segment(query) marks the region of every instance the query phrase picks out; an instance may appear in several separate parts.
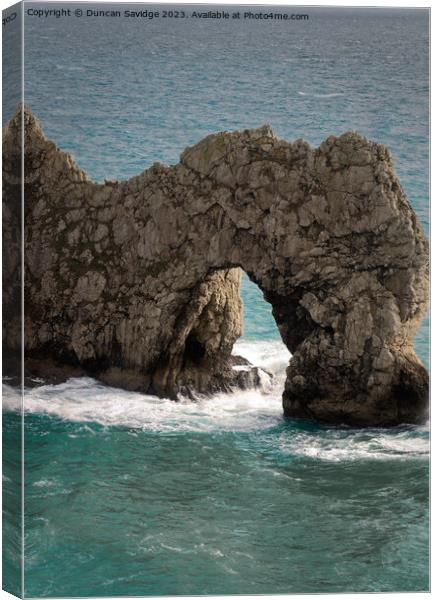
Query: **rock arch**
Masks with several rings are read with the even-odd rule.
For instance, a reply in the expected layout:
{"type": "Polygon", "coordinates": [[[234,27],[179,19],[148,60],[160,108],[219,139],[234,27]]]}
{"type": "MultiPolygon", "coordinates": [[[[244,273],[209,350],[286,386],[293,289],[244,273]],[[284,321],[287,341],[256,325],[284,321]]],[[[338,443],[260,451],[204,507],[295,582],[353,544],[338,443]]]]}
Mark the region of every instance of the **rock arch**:
{"type": "MultiPolygon", "coordinates": [[[[352,132],[325,140],[317,150],[301,139],[291,143],[278,139],[270,127],[210,135],[182,153],[179,164],[171,167],[158,163],[127,181],[92,182],[71,157],[46,138],[37,119],[24,108],[25,178],[25,348],[29,361],[43,369],[51,360],[72,369],[81,368],[113,384],[173,396],[185,388],[208,392],[236,383],[230,351],[241,332],[240,267],[259,285],[271,307],[282,337],[292,354],[283,395],[285,415],[365,425],[384,425],[425,420],[428,400],[428,374],[413,350],[413,337],[426,310],[428,291],[428,243],[394,172],[389,150],[352,132]]],[[[4,192],[6,200],[5,227],[13,231],[16,215],[10,206],[18,204],[21,109],[4,128],[4,192]]],[[[11,351],[17,350],[17,311],[12,282],[16,244],[11,238],[6,251],[5,340],[11,351]]]]}

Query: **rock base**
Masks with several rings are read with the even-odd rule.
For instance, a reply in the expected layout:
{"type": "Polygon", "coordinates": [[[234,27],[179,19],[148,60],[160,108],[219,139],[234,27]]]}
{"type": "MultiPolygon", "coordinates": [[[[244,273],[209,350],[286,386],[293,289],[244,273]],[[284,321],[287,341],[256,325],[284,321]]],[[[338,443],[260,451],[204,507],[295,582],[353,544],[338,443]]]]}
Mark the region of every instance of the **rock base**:
{"type": "MultiPolygon", "coordinates": [[[[164,388],[155,383],[160,381],[159,372],[154,377],[131,370],[112,367],[102,372],[85,370],[79,366],[74,366],[55,361],[50,358],[30,358],[25,360],[25,386],[30,388],[40,385],[58,385],[74,377],[92,377],[111,387],[117,387],[125,390],[152,394],[176,400],[181,396],[195,400],[200,396],[209,396],[221,393],[230,393],[238,390],[263,389],[273,383],[273,375],[262,369],[253,365],[243,357],[232,355],[229,359],[221,364],[219,369],[212,369],[206,364],[201,367],[188,367],[179,374],[178,380],[173,388],[164,388]]],[[[19,359],[5,359],[3,366],[3,374],[10,385],[18,386],[20,382],[20,376],[19,359]]]]}

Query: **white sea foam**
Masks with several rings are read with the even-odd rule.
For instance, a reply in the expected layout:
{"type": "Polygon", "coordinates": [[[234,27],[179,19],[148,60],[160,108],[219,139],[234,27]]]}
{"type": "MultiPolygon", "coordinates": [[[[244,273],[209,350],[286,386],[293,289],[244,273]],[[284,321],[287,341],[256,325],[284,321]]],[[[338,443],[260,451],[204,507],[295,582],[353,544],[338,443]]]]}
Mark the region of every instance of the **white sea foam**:
{"type": "Polygon", "coordinates": [[[43,479],[33,483],[33,486],[38,487],[51,487],[55,485],[53,481],[44,479],[43,479]]]}
{"type": "Polygon", "coordinates": [[[285,345],[280,340],[264,342],[260,340],[250,341],[238,340],[234,346],[234,354],[242,356],[248,360],[254,365],[262,368],[273,374],[280,383],[284,380],[286,367],[290,359],[291,355],[285,345]]]}
{"type": "Polygon", "coordinates": [[[324,94],[308,93],[300,91],[298,91],[298,95],[307,97],[318,98],[330,98],[334,97],[343,96],[344,94],[340,92],[328,93],[324,94]]]}
{"type": "MultiPolygon", "coordinates": [[[[282,421],[281,395],[282,387],[278,376],[275,384],[271,386],[269,377],[265,376],[264,385],[259,389],[217,394],[210,398],[200,398],[195,401],[181,398],[178,402],[150,395],[126,391],[104,385],[89,377],[73,378],[59,385],[43,385],[25,390],[24,405],[26,412],[52,415],[73,422],[95,422],[105,426],[114,425],[153,431],[177,432],[184,431],[246,431],[269,428],[282,421]]],[[[239,342],[234,353],[244,356],[255,365],[277,373],[284,370],[289,359],[289,352],[281,342],[239,342]]],[[[7,410],[21,410],[21,397],[17,389],[3,384],[3,407],[7,410]]]]}
{"type": "MultiPolygon", "coordinates": [[[[26,390],[24,404],[26,412],[48,414],[73,422],[95,422],[105,426],[115,425],[154,431],[245,431],[271,427],[280,422],[282,415],[280,391],[276,394],[253,390],[240,391],[230,394],[218,394],[210,398],[202,398],[195,401],[184,399],[176,402],[154,396],[131,392],[105,386],[90,378],[73,378],[62,384],[41,386],[26,390]]],[[[4,408],[8,410],[19,410],[20,398],[10,386],[3,385],[4,408]]]]}
{"type": "MultiPolygon", "coordinates": [[[[123,426],[131,429],[132,436],[140,430],[166,433],[197,432],[235,432],[266,431],[283,423],[281,396],[286,367],[291,356],[281,341],[239,341],[235,346],[235,354],[242,355],[255,365],[273,373],[275,377],[272,386],[266,376],[263,389],[239,391],[228,394],[217,394],[210,398],[200,398],[195,401],[182,399],[178,402],[149,395],[126,391],[104,385],[88,377],[73,378],[60,385],[44,385],[25,390],[24,404],[26,413],[46,414],[72,422],[83,423],[82,427],[94,432],[85,423],[97,423],[104,426],[123,426]]],[[[274,439],[269,441],[283,455],[291,457],[304,457],[327,461],[343,461],[367,459],[412,458],[427,455],[429,450],[428,425],[419,428],[369,429],[362,430],[343,427],[307,429],[303,427],[288,428],[274,434],[274,439]]],[[[6,410],[21,410],[21,395],[17,389],[3,384],[3,405],[6,410]]]]}
{"type": "Polygon", "coordinates": [[[358,430],[350,428],[332,428],[319,432],[295,430],[292,434],[280,435],[279,447],[282,453],[296,456],[314,458],[320,460],[337,462],[369,459],[416,458],[428,455],[429,451],[428,425],[406,429],[400,427],[389,429],[378,428],[358,430]]]}

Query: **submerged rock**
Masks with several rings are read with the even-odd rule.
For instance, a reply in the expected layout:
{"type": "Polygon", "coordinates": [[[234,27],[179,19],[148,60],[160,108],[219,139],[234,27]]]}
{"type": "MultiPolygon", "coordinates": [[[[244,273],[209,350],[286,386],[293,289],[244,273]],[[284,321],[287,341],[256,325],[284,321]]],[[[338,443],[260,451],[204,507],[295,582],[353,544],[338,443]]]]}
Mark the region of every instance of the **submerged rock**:
{"type": "MultiPolygon", "coordinates": [[[[52,364],[90,373],[111,384],[173,397],[184,391],[208,393],[256,383],[256,372],[233,368],[232,346],[242,331],[242,306],[240,296],[240,267],[259,285],[271,307],[283,340],[292,353],[283,396],[284,413],[289,416],[363,425],[385,425],[426,420],[428,401],[428,374],[413,350],[413,337],[428,306],[428,243],[395,174],[388,149],[353,132],[327,139],[317,150],[301,139],[291,144],[276,137],[270,127],[211,135],[184,151],[179,164],[170,167],[157,163],[129,181],[93,183],[68,154],[46,138],[39,123],[28,109],[24,109],[25,190],[25,351],[35,373],[39,363],[43,372],[52,364]]],[[[4,128],[3,171],[5,211],[4,336],[7,352],[20,353],[19,261],[20,229],[20,141],[21,109],[4,128]]]]}

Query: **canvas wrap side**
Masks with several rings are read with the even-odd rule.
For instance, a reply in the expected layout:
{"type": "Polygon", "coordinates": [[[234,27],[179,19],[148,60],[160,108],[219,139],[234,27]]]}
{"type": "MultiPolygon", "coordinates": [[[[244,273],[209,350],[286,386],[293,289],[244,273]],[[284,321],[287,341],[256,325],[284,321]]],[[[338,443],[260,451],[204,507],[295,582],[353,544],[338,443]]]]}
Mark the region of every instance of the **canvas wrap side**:
{"type": "MultiPolygon", "coordinates": [[[[3,286],[2,293],[3,309],[13,299],[14,311],[3,310],[3,323],[13,323],[13,333],[18,343],[18,351],[12,356],[10,352],[2,352],[3,372],[7,363],[17,394],[23,395],[23,365],[21,344],[23,329],[23,291],[22,248],[23,230],[22,177],[23,167],[22,160],[14,160],[13,163],[3,162],[3,173],[8,170],[9,174],[21,181],[21,186],[17,186],[19,193],[9,194],[3,179],[3,219],[2,223],[3,281],[12,277],[12,285],[3,286]]],[[[23,574],[23,436],[23,414],[17,411],[12,421],[3,420],[3,545],[2,563],[3,567],[2,589],[18,597],[24,597],[23,574]]],[[[23,103],[22,75],[23,63],[22,16],[22,3],[18,3],[2,11],[2,24],[3,74],[2,78],[3,100],[3,124],[9,119],[11,108],[23,103]]],[[[7,345],[4,337],[5,327],[3,327],[3,351],[7,345]]],[[[5,128],[3,128],[3,141],[5,136],[5,128]]]]}

